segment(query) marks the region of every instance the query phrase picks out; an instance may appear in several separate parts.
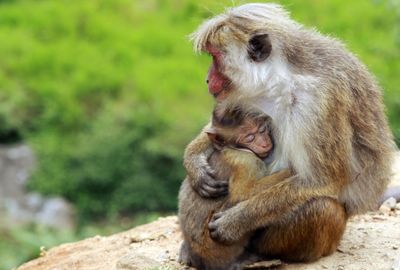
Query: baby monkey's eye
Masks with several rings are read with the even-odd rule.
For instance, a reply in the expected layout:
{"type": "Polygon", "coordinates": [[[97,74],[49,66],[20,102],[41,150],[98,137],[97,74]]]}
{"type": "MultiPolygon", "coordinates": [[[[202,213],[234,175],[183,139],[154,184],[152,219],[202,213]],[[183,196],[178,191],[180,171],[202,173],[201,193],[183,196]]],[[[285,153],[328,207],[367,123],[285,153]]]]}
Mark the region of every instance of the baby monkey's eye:
{"type": "Polygon", "coordinates": [[[250,134],[248,135],[244,138],[244,142],[246,143],[250,143],[254,141],[255,137],[255,135],[254,134],[250,134]]]}
{"type": "Polygon", "coordinates": [[[266,130],[266,126],[263,126],[259,128],[258,132],[260,133],[264,133],[266,130]]]}

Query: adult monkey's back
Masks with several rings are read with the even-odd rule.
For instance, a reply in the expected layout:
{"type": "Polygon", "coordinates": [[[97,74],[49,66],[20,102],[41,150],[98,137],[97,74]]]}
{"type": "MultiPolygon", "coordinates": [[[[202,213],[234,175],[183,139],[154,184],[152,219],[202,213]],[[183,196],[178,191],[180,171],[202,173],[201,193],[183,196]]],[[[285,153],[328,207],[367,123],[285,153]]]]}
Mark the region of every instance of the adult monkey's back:
{"type": "MultiPolygon", "coordinates": [[[[207,52],[214,58],[207,80],[210,93],[220,102],[236,102],[254,104],[271,116],[275,125],[274,135],[275,147],[273,172],[291,166],[297,174],[261,194],[222,213],[209,226],[216,239],[223,241],[235,241],[245,233],[273,224],[277,224],[311,202],[318,204],[319,198],[331,198],[343,204],[348,216],[374,209],[386,187],[390,175],[394,143],[384,112],[380,88],[364,65],[337,40],[323,36],[316,31],[307,29],[290,19],[288,13],[276,4],[248,4],[231,9],[205,22],[192,36],[196,50],[207,52]]],[[[204,156],[192,154],[210,147],[204,135],[199,135],[186,149],[185,166],[192,179],[196,179],[193,185],[197,190],[207,185],[207,190],[213,191],[204,156]]],[[[319,207],[324,210],[324,203],[319,207]]]]}

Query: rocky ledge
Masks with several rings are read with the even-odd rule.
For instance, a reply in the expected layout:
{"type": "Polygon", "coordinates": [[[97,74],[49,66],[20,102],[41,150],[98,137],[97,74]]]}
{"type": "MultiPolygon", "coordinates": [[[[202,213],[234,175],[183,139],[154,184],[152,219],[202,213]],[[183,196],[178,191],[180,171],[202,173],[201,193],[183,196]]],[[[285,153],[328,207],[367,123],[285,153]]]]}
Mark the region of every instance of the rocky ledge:
{"type": "MultiPolygon", "coordinates": [[[[97,236],[74,243],[64,244],[46,251],[43,247],[40,251],[40,257],[17,268],[19,270],[82,270],[113,270],[156,269],[183,269],[184,267],[177,262],[179,247],[182,240],[176,216],[161,218],[155,222],[137,227],[125,232],[105,237],[97,236]]],[[[355,217],[350,220],[343,238],[339,247],[335,253],[316,262],[308,264],[287,264],[277,261],[270,263],[264,263],[256,268],[260,269],[311,270],[320,270],[331,269],[338,270],[385,269],[400,270],[400,203],[389,202],[378,211],[355,217]]],[[[394,172],[392,184],[400,184],[400,154],[394,167],[394,172]]]]}

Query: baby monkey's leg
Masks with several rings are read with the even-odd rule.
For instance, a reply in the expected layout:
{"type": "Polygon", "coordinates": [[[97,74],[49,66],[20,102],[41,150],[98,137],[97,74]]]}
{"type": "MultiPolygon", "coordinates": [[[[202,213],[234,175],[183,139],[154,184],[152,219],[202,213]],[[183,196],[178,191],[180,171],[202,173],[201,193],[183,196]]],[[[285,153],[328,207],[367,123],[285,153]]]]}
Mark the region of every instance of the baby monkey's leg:
{"type": "Polygon", "coordinates": [[[252,240],[251,245],[258,253],[266,255],[269,257],[278,258],[289,261],[294,261],[303,262],[314,261],[335,251],[344,232],[347,219],[344,207],[334,199],[327,197],[313,198],[295,211],[285,216],[277,222],[257,231],[252,240]]]}

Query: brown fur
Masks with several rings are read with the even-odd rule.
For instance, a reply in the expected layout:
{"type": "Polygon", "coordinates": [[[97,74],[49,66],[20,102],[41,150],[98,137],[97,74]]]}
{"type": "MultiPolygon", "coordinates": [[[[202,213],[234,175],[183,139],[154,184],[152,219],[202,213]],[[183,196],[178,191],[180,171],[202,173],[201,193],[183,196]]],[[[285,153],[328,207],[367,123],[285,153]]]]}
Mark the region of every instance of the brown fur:
{"type": "Polygon", "coordinates": [[[241,263],[239,260],[240,256],[244,254],[244,249],[248,242],[250,235],[246,235],[234,243],[220,243],[213,240],[210,235],[207,225],[214,213],[227,209],[241,201],[248,199],[259,192],[277,183],[286,178],[290,175],[290,171],[286,170],[258,180],[267,174],[267,169],[265,164],[258,158],[254,154],[237,150],[229,149],[225,149],[221,152],[215,151],[211,156],[209,162],[218,169],[216,175],[223,178],[230,173],[229,197],[211,200],[200,197],[193,189],[190,185],[188,177],[186,178],[181,187],[179,195],[179,219],[185,241],[181,251],[181,260],[185,263],[196,267],[199,269],[232,269],[241,263]]]}
{"type": "MultiPolygon", "coordinates": [[[[345,219],[342,204],[349,216],[376,208],[389,180],[394,143],[383,109],[381,90],[364,65],[337,40],[323,36],[316,31],[307,29],[290,19],[287,12],[277,5],[267,4],[255,4],[234,8],[204,23],[192,36],[196,49],[205,51],[208,43],[222,53],[219,57],[221,78],[230,78],[230,95],[221,102],[256,105],[272,116],[275,125],[274,136],[277,147],[273,170],[277,171],[288,166],[293,167],[294,175],[223,212],[222,216],[212,222],[220,241],[233,242],[253,231],[266,228],[254,242],[260,252],[295,260],[313,260],[330,253],[336,245],[344,228],[345,219]],[[272,51],[266,62],[252,63],[247,54],[248,42],[255,34],[267,33],[272,46],[272,51]],[[303,256],[287,257],[297,250],[303,251],[303,256]],[[326,249],[323,245],[322,240],[328,243],[326,249]],[[301,233],[308,230],[315,233],[301,233]],[[333,239],[328,236],[332,231],[333,239]],[[308,240],[307,248],[303,243],[308,240]],[[316,252],[319,247],[323,252],[316,252]]],[[[195,175],[198,170],[196,162],[200,152],[209,147],[206,139],[201,135],[187,147],[184,163],[189,175],[195,175]]]]}
{"type": "Polygon", "coordinates": [[[291,261],[312,261],[330,254],[335,251],[343,234],[347,218],[344,209],[336,199],[325,197],[310,200],[291,213],[281,217],[277,223],[258,230],[255,234],[249,232],[233,243],[219,243],[211,238],[207,225],[213,213],[227,209],[242,201],[250,199],[261,192],[278,185],[285,179],[290,179],[292,173],[288,170],[261,178],[262,174],[266,175],[268,171],[265,164],[253,154],[225,148],[222,153],[216,152],[211,156],[210,164],[218,168],[217,177],[225,178],[231,167],[231,174],[229,190],[229,196],[215,200],[205,199],[199,196],[190,185],[188,177],[183,183],[179,195],[179,218],[185,241],[181,250],[181,260],[185,263],[201,269],[232,269],[243,263],[239,260],[248,244],[250,236],[252,240],[249,248],[255,253],[291,261]]]}
{"type": "Polygon", "coordinates": [[[214,143],[216,148],[210,155],[208,162],[215,170],[215,176],[219,179],[229,178],[229,196],[213,200],[202,198],[190,184],[190,177],[186,178],[181,187],[179,195],[179,219],[185,241],[181,249],[180,257],[183,262],[201,269],[234,269],[246,260],[244,249],[248,242],[250,234],[244,236],[235,243],[224,244],[214,241],[211,237],[208,226],[213,214],[229,208],[241,201],[248,199],[258,192],[281,181],[291,175],[288,170],[267,177],[257,181],[268,174],[267,165],[253,153],[231,149],[239,139],[240,135],[245,135],[248,131],[242,129],[248,126],[247,119],[253,119],[256,129],[268,123],[265,133],[259,133],[263,136],[269,137],[270,119],[260,111],[250,110],[248,113],[237,107],[227,110],[221,110],[217,106],[213,115],[213,135],[210,128],[207,132],[214,143]],[[219,145],[220,141],[216,140],[217,136],[224,141],[224,146],[219,145]]]}
{"type": "Polygon", "coordinates": [[[326,197],[321,197],[317,199],[312,199],[288,215],[284,216],[276,223],[263,229],[259,229],[253,237],[253,241],[251,247],[257,252],[272,258],[279,258],[288,261],[314,261],[323,256],[327,256],[335,251],[344,232],[347,218],[343,207],[334,199],[326,197]]]}

